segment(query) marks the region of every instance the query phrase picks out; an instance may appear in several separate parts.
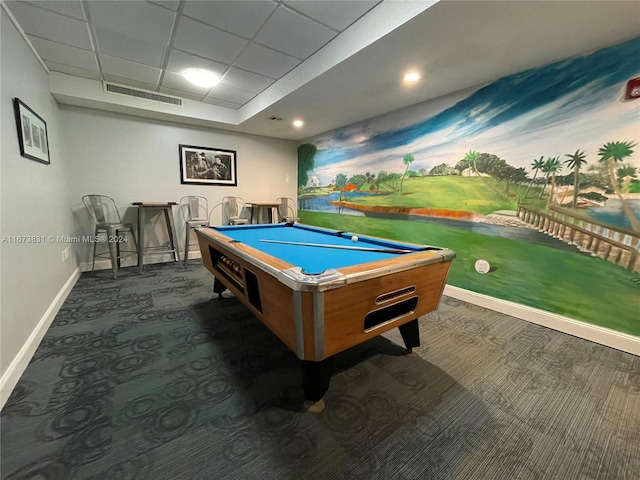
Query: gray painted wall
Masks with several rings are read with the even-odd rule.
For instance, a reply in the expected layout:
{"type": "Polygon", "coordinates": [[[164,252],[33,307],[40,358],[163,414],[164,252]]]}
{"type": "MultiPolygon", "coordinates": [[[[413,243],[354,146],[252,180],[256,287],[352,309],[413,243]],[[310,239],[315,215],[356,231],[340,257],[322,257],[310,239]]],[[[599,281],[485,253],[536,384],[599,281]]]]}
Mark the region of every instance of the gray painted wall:
{"type": "MultiPolygon", "coordinates": [[[[1,16],[1,188],[0,235],[43,235],[46,241],[40,243],[1,243],[0,368],[1,406],[25,367],[66,292],[75,281],[78,267],[91,260],[90,245],[47,240],[49,236],[73,236],[93,233],[93,227],[81,201],[82,194],[97,193],[113,196],[125,219],[135,223],[136,210],[129,205],[134,201],[178,201],[184,195],[202,195],[207,197],[211,209],[226,195],[238,195],[249,201],[273,201],[280,196],[296,197],[297,180],[297,142],[145,120],[129,116],[58,105],[50,94],[48,75],[5,12],[0,8],[1,16]],[[180,179],[178,144],[196,145],[237,151],[237,187],[182,185],[180,179]],[[17,96],[45,119],[48,127],[51,165],[44,165],[20,156],[12,102],[17,96]],[[62,261],[62,250],[69,247],[70,258],[62,261]]],[[[180,240],[184,231],[177,209],[174,213],[180,240]]],[[[221,210],[219,206],[211,216],[213,224],[221,221],[221,210]]],[[[158,241],[163,241],[164,231],[155,217],[158,241]]],[[[162,261],[152,257],[146,261],[162,261]]]]}

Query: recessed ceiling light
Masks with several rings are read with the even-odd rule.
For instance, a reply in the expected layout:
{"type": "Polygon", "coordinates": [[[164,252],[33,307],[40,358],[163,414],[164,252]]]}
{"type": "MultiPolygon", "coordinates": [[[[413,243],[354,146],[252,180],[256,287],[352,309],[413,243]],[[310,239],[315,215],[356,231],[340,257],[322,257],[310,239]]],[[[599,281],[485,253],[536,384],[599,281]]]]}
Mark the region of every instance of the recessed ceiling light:
{"type": "Polygon", "coordinates": [[[182,71],[182,75],[190,82],[196,86],[208,88],[212,87],[216,85],[220,82],[220,77],[216,74],[208,70],[196,68],[190,68],[182,71]]]}
{"type": "Polygon", "coordinates": [[[297,128],[299,128],[303,126],[304,124],[302,120],[297,119],[293,121],[293,126],[297,128]]]}
{"type": "Polygon", "coordinates": [[[418,81],[421,77],[419,73],[417,72],[409,72],[404,75],[404,81],[407,82],[412,83],[418,81]]]}

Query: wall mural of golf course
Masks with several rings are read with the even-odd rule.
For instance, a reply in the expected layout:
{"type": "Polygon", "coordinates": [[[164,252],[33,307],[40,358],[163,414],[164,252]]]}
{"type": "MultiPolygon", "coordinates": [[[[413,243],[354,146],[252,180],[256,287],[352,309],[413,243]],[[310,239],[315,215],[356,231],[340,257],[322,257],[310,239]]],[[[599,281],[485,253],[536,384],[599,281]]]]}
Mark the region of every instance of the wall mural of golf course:
{"type": "Polygon", "coordinates": [[[412,106],[307,139],[298,148],[299,218],[308,224],[450,248],[457,252],[447,284],[640,337],[640,220],[640,99],[624,100],[626,82],[639,76],[640,36],[619,45],[500,79],[488,85],[412,106]],[[491,268],[485,275],[473,268],[478,259],[487,260],[491,268]]]}

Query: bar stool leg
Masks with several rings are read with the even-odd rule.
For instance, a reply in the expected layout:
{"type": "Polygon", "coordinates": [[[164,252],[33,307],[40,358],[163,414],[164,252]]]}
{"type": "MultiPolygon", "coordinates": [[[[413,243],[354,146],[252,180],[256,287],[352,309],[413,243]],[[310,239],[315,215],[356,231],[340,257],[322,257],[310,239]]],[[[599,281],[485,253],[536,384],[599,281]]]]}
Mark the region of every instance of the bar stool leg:
{"type": "Polygon", "coordinates": [[[109,226],[107,228],[107,243],[108,243],[114,280],[117,279],[118,265],[119,260],[118,255],[118,248],[115,242],[109,241],[116,236],[116,231],[113,227],[109,226]]]}
{"type": "Polygon", "coordinates": [[[143,270],[143,264],[144,236],[145,214],[145,208],[141,206],[138,206],[138,233],[139,239],[138,248],[138,257],[139,273],[142,274],[143,270]]]}
{"type": "Polygon", "coordinates": [[[167,225],[168,234],[169,236],[170,246],[173,252],[174,258],[179,264],[180,267],[183,268],[182,262],[180,261],[177,247],[176,242],[177,236],[172,212],[170,208],[163,208],[164,212],[165,218],[167,225]]]}
{"type": "Polygon", "coordinates": [[[97,226],[96,225],[93,244],[93,257],[92,268],[92,272],[94,272],[95,268],[95,261],[97,245],[97,241],[96,241],[99,235],[99,227],[97,226]]]}
{"type": "Polygon", "coordinates": [[[185,243],[184,259],[183,263],[185,267],[188,266],[189,247],[190,245],[190,230],[191,230],[190,226],[187,222],[185,225],[186,236],[185,243]]]}

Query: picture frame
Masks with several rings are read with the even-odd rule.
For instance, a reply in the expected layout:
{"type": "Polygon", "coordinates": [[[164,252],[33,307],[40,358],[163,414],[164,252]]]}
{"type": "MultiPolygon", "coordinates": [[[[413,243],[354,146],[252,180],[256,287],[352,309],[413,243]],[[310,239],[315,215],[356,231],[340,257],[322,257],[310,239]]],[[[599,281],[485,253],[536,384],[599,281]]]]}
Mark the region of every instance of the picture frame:
{"type": "Polygon", "coordinates": [[[14,98],[13,101],[20,151],[21,156],[49,165],[50,163],[50,152],[48,140],[48,133],[46,121],[41,117],[37,113],[18,98],[14,98]]]}
{"type": "Polygon", "coordinates": [[[219,185],[222,186],[237,186],[237,153],[233,150],[180,144],[179,147],[179,153],[181,184],[219,185]]]}

